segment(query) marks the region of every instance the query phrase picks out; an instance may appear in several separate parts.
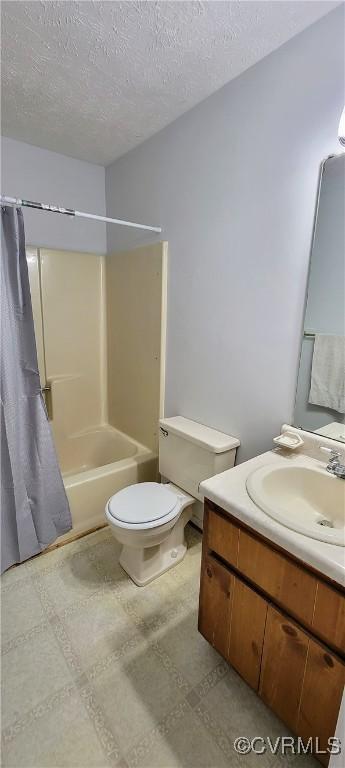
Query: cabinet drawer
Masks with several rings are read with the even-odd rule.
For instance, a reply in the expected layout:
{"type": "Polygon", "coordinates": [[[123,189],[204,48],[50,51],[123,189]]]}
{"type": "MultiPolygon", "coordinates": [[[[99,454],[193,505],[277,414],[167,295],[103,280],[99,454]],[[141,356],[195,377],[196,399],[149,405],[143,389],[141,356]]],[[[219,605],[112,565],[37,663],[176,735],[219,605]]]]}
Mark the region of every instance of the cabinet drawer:
{"type": "Polygon", "coordinates": [[[233,524],[230,520],[225,518],[213,510],[208,507],[207,538],[207,547],[221,557],[230,564],[236,566],[237,562],[238,546],[239,528],[233,524]]]}
{"type": "Polygon", "coordinates": [[[308,625],[312,623],[316,591],[317,581],[310,573],[267,545],[241,529],[239,533],[238,561],[237,566],[239,571],[288,611],[308,625]]]}
{"type": "Polygon", "coordinates": [[[345,655],[345,595],[321,582],[318,582],[316,596],[315,607],[312,625],[314,632],[323,640],[345,655]]]}
{"type": "Polygon", "coordinates": [[[202,564],[200,591],[199,614],[199,630],[208,642],[222,655],[227,659],[228,655],[231,609],[231,602],[234,576],[223,566],[211,557],[204,557],[202,564]]]}

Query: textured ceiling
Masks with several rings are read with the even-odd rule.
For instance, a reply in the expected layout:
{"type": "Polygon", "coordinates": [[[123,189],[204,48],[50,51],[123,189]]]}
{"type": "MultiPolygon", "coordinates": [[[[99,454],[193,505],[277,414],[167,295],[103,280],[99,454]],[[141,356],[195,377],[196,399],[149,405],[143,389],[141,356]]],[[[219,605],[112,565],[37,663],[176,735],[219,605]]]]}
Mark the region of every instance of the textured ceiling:
{"type": "Polygon", "coordinates": [[[290,1],[242,2],[114,2],[2,2],[2,127],[5,135],[75,157],[106,165],[156,132],[336,6],[339,2],[290,1]]]}

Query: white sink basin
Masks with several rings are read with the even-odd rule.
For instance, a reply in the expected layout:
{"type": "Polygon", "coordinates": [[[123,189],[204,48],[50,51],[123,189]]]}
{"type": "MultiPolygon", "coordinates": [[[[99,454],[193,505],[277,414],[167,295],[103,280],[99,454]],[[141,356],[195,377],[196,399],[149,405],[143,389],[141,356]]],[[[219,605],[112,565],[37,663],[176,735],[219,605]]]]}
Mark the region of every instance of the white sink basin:
{"type": "Polygon", "coordinates": [[[269,464],[254,471],[247,479],[246,485],[248,493],[253,502],[267,514],[281,524],[287,527],[312,538],[337,545],[345,546],[345,481],[335,477],[322,468],[299,465],[279,467],[269,464]]]}

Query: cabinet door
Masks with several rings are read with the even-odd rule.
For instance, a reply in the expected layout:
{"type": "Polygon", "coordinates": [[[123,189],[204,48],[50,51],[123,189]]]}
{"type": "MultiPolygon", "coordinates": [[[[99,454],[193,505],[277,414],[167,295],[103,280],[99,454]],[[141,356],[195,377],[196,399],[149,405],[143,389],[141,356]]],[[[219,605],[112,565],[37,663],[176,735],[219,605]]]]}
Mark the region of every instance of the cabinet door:
{"type": "Polygon", "coordinates": [[[258,690],[266,618],[268,605],[266,601],[253,590],[234,576],[231,622],[229,650],[229,660],[232,665],[252,688],[258,690]]]}
{"type": "MultiPolygon", "coordinates": [[[[326,750],[328,738],[334,735],[342,696],[345,683],[345,668],[343,663],[318,643],[310,639],[297,726],[297,732],[306,743],[310,737],[314,739],[318,738],[318,745],[321,750],[326,750]]],[[[318,755],[319,759],[324,765],[328,765],[329,755],[318,755]]]]}
{"type": "Polygon", "coordinates": [[[296,729],[309,641],[308,636],[295,624],[271,606],[269,606],[267,616],[259,690],[259,694],[266,704],[296,733],[296,729]]]}
{"type": "Polygon", "coordinates": [[[232,591],[234,577],[230,572],[213,558],[211,556],[203,558],[202,564],[199,611],[199,630],[215,649],[227,659],[228,656],[232,591]]]}

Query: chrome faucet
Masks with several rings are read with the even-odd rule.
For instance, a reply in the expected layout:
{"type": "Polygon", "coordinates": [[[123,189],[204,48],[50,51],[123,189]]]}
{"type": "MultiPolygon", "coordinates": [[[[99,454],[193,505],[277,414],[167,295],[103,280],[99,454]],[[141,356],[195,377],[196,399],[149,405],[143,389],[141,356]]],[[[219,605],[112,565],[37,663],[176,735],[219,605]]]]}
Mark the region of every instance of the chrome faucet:
{"type": "Polygon", "coordinates": [[[329,460],[327,465],[326,470],[330,473],[341,479],[345,479],[345,464],[340,463],[339,459],[344,454],[336,450],[321,446],[320,449],[323,452],[329,454],[329,460]]]}

